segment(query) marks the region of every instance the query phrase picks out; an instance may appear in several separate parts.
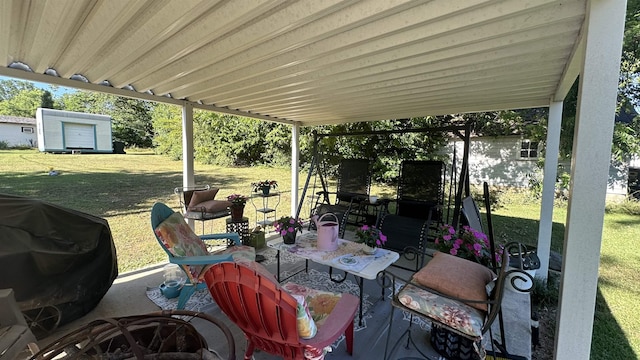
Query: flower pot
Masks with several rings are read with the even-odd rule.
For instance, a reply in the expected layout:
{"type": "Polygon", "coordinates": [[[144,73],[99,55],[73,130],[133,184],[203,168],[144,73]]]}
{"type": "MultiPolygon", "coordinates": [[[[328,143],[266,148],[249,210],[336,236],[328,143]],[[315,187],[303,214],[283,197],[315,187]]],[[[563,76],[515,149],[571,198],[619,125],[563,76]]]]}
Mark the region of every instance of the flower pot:
{"type": "Polygon", "coordinates": [[[267,196],[268,195],[269,195],[271,186],[264,186],[261,188],[263,195],[267,196]]]}
{"type": "Polygon", "coordinates": [[[231,220],[234,221],[242,221],[243,217],[244,205],[232,205],[231,207],[230,205],[231,216],[231,220]]]}
{"type": "Polygon", "coordinates": [[[297,231],[296,233],[295,231],[290,233],[288,232],[287,234],[282,236],[285,244],[295,244],[297,231]]]}
{"type": "Polygon", "coordinates": [[[363,243],[362,248],[363,252],[368,255],[372,255],[375,254],[376,250],[376,247],[372,247],[368,245],[364,244],[363,243]]]}

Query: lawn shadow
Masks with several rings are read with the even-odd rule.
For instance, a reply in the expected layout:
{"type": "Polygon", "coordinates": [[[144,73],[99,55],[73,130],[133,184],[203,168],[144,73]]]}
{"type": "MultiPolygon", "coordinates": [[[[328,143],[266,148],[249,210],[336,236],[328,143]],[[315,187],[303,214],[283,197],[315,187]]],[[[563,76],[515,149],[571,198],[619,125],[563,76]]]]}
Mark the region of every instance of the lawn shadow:
{"type": "MultiPolygon", "coordinates": [[[[55,204],[102,217],[109,217],[121,214],[150,212],[150,205],[157,201],[165,202],[177,210],[179,205],[177,196],[174,192],[174,188],[181,187],[183,177],[181,172],[162,172],[146,173],[122,171],[117,173],[82,173],[66,172],[54,177],[42,173],[22,174],[0,174],[0,193],[15,195],[39,199],[55,204]]],[[[223,187],[245,182],[244,177],[236,177],[231,174],[215,178],[216,185],[223,187]]],[[[214,179],[209,176],[202,176],[197,179],[199,184],[205,184],[214,179]]]]}

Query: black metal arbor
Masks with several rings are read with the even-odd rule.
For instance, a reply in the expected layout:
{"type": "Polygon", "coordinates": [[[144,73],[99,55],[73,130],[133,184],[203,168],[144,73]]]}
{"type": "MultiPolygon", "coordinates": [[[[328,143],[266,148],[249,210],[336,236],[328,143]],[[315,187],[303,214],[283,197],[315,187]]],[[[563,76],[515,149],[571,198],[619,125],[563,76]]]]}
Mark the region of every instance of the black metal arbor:
{"type": "MultiPolygon", "coordinates": [[[[448,132],[462,140],[464,143],[462,158],[459,174],[456,174],[456,156],[453,157],[453,170],[451,176],[451,188],[454,193],[454,203],[452,220],[452,224],[458,224],[460,219],[460,213],[462,198],[470,195],[469,172],[469,165],[470,137],[473,127],[473,122],[469,121],[462,125],[395,130],[368,131],[360,132],[346,132],[327,134],[320,134],[315,131],[313,133],[313,155],[305,183],[296,212],[296,218],[300,215],[312,177],[315,173],[319,175],[322,190],[325,194],[329,192],[327,182],[322,173],[321,169],[319,149],[319,143],[321,139],[328,137],[357,136],[386,135],[390,134],[421,133],[448,132]],[[454,181],[457,177],[458,181],[454,181]]],[[[449,205],[451,200],[449,196],[449,205]]]]}

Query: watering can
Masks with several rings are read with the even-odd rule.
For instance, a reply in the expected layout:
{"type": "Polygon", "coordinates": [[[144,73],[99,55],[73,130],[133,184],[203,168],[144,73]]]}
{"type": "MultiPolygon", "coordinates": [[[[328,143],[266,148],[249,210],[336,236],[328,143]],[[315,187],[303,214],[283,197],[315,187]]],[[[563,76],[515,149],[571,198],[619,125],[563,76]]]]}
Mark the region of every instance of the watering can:
{"type": "Polygon", "coordinates": [[[317,248],[320,250],[329,251],[333,251],[337,249],[338,245],[337,238],[338,240],[339,222],[337,216],[332,213],[326,213],[319,217],[315,214],[312,218],[317,228],[317,248]]]}

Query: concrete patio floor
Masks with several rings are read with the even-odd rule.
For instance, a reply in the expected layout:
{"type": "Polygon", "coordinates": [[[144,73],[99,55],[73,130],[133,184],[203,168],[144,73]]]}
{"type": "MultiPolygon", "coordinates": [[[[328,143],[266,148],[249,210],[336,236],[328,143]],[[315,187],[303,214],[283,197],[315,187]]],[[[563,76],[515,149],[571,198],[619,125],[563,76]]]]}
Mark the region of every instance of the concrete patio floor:
{"type": "MultiPolygon", "coordinates": [[[[162,272],[165,262],[139,270],[120,274],[97,307],[81,318],[59,327],[52,335],[38,342],[41,348],[74,329],[96,319],[144,314],[161,310],[146,296],[145,289],[157,286],[163,282],[162,272]]],[[[377,326],[374,338],[358,338],[358,332],[355,333],[353,357],[347,354],[342,345],[334,352],[327,355],[327,359],[382,359],[388,332],[391,332],[391,344],[406,331],[408,322],[404,321],[394,321],[393,328],[389,329],[389,316],[391,304],[387,301],[377,303],[370,311],[374,314],[375,322],[370,326],[377,326]]],[[[527,359],[531,359],[531,344],[529,312],[529,295],[506,291],[503,306],[508,353],[519,355],[527,359]]],[[[239,329],[232,324],[230,325],[236,344],[236,357],[241,359],[247,343],[239,329]]],[[[393,358],[398,359],[423,359],[426,358],[413,348],[407,349],[400,345],[393,358]]],[[[420,328],[413,328],[413,338],[421,348],[430,349],[427,332],[420,333],[420,328]]],[[[216,348],[216,338],[212,338],[204,331],[199,329],[211,348],[216,348]]],[[[257,351],[254,355],[255,360],[279,358],[257,351]]],[[[498,336],[497,319],[494,325],[494,337],[498,336]]],[[[222,313],[217,317],[224,317],[225,323],[230,322],[222,313]]],[[[403,271],[391,266],[390,271],[403,271]]]]}

